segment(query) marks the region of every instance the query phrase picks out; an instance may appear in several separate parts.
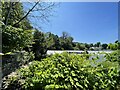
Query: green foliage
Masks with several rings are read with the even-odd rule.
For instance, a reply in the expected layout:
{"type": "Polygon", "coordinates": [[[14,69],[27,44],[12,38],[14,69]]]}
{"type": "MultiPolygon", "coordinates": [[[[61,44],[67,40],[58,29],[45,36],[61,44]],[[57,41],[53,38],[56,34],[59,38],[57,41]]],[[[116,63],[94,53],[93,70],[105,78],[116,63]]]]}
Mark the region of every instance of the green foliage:
{"type": "Polygon", "coordinates": [[[69,36],[66,32],[63,32],[61,37],[58,37],[58,35],[55,35],[50,32],[47,32],[45,35],[47,47],[47,49],[52,50],[72,50],[73,48],[73,44],[72,46],[73,42],[73,37],[69,36]]]}
{"type": "Polygon", "coordinates": [[[22,3],[18,2],[4,2],[4,0],[3,0],[1,4],[2,19],[1,20],[0,25],[2,22],[2,38],[3,43],[2,43],[3,45],[2,50],[3,48],[3,53],[16,51],[17,50],[21,50],[26,47],[29,47],[32,42],[33,37],[32,32],[34,32],[30,29],[32,29],[32,26],[30,24],[28,19],[27,18],[27,17],[19,23],[17,25],[13,25],[17,22],[24,16],[24,12],[23,8],[22,3]]]}
{"type": "Polygon", "coordinates": [[[105,50],[106,50],[108,45],[106,44],[102,44],[102,49],[105,50]]]}
{"type": "MultiPolygon", "coordinates": [[[[2,20],[5,25],[11,25],[12,26],[20,20],[24,15],[24,13],[22,3],[18,2],[6,2],[2,3],[1,7],[2,5],[2,16],[3,20],[2,20]]],[[[32,26],[30,24],[28,19],[26,18],[28,17],[24,18],[24,20],[23,20],[18,24],[15,26],[13,26],[17,28],[28,29],[32,29],[32,26]]]]}
{"type": "Polygon", "coordinates": [[[46,57],[47,48],[46,43],[45,37],[44,33],[41,32],[37,30],[34,32],[34,41],[32,45],[32,51],[34,52],[35,56],[35,60],[40,60],[42,58],[46,57]]]}
{"type": "Polygon", "coordinates": [[[85,48],[86,48],[84,44],[76,43],[75,47],[73,48],[76,50],[85,50],[85,48]]]}
{"type": "MultiPolygon", "coordinates": [[[[4,87],[6,86],[8,88],[12,86],[12,87],[16,87],[13,85],[19,84],[16,86],[20,86],[21,84],[22,90],[26,89],[27,90],[100,90],[105,89],[110,90],[112,89],[117,90],[119,88],[119,79],[118,62],[106,61],[100,62],[98,63],[96,62],[97,58],[91,59],[93,60],[88,60],[91,55],[83,54],[85,55],[79,55],[64,53],[60,54],[56,54],[44,59],[40,62],[41,61],[35,61],[31,62],[28,67],[22,68],[16,72],[19,74],[8,78],[9,83],[5,84],[4,87]],[[94,65],[94,66],[91,64],[92,62],[94,65]],[[19,82],[23,81],[22,82],[22,83],[19,82]]],[[[18,87],[17,87],[15,88],[20,88],[18,87]]]]}
{"type": "Polygon", "coordinates": [[[74,38],[70,36],[67,32],[63,32],[62,34],[63,35],[59,37],[59,36],[54,34],[50,32],[46,32],[48,33],[45,33],[45,36],[47,48],[49,50],[98,50],[96,51],[101,50],[108,50],[106,49],[113,50],[117,50],[119,47],[120,46],[118,41],[116,41],[116,42],[112,44],[113,43],[108,44],[104,43],[105,44],[100,44],[102,43],[98,42],[95,44],[91,43],[89,44],[85,43],[73,42],[74,38]]]}
{"type": "Polygon", "coordinates": [[[105,55],[106,59],[109,61],[115,62],[120,60],[120,50],[117,50],[113,52],[105,55]]]}
{"type": "Polygon", "coordinates": [[[59,38],[61,47],[65,50],[73,50],[73,44],[72,46],[73,42],[73,37],[72,37],[66,32],[62,32],[62,36],[59,38]]]}
{"type": "Polygon", "coordinates": [[[113,43],[115,44],[110,43],[109,45],[108,43],[108,49],[112,50],[116,50],[120,47],[118,45],[120,44],[116,43],[113,43]]]}
{"type": "Polygon", "coordinates": [[[4,30],[3,28],[2,34],[3,44],[2,42],[3,46],[2,48],[4,53],[16,50],[21,50],[26,47],[30,45],[32,42],[33,37],[32,32],[34,31],[30,30],[24,30],[20,28],[16,28],[11,26],[7,26],[4,30]]]}
{"type": "Polygon", "coordinates": [[[58,36],[53,34],[49,32],[45,33],[45,35],[46,40],[47,48],[49,50],[53,49],[51,50],[57,50],[61,49],[59,37],[58,36]]]}
{"type": "Polygon", "coordinates": [[[101,44],[102,43],[98,42],[93,46],[99,47],[101,44]]]}

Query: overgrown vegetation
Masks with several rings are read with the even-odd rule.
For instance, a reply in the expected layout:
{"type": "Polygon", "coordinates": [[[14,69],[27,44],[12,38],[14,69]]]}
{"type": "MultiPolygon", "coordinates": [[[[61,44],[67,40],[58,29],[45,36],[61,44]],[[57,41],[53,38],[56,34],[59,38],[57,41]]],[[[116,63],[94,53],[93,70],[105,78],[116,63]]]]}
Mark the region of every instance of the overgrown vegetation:
{"type": "Polygon", "coordinates": [[[92,59],[93,60],[89,60],[89,57],[92,55],[79,55],[64,53],[60,54],[56,54],[46,58],[41,61],[34,61],[29,64],[29,66],[17,70],[16,74],[12,76],[9,76],[3,85],[4,87],[4,89],[11,89],[13,90],[18,89],[25,90],[23,89],[30,90],[72,90],[99,90],[104,89],[111,90],[111,89],[115,90],[119,90],[120,88],[120,84],[119,69],[119,65],[117,61],[117,60],[112,61],[107,59],[106,61],[100,62],[95,62],[97,61],[97,57],[92,59]]]}

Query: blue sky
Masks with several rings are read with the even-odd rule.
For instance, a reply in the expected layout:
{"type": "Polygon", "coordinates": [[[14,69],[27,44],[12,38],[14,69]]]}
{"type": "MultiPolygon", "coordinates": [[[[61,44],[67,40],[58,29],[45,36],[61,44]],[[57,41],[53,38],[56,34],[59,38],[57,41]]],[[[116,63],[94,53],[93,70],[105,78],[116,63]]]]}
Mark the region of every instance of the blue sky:
{"type": "Polygon", "coordinates": [[[89,43],[95,43],[99,41],[102,43],[109,43],[113,42],[118,39],[118,3],[111,3],[107,2],[101,3],[97,3],[89,2],[91,3],[85,2],[86,3],[81,2],[77,3],[79,2],[62,2],[58,8],[57,6],[54,10],[53,17],[50,17],[50,23],[48,24],[43,24],[43,31],[46,32],[51,32],[60,36],[61,36],[62,32],[64,31],[69,33],[74,39],[74,41],[89,43]]]}

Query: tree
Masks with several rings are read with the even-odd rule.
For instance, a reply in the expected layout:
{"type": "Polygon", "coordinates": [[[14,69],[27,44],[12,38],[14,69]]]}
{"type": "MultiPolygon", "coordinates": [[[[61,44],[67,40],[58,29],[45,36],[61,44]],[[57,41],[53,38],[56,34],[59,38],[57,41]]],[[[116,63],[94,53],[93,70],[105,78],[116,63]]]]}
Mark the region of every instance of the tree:
{"type": "Polygon", "coordinates": [[[61,35],[59,42],[60,40],[60,44],[62,48],[62,49],[67,50],[72,50],[73,48],[72,44],[73,46],[73,37],[72,37],[66,32],[62,32],[62,37],[61,35]]]}
{"type": "Polygon", "coordinates": [[[47,45],[47,49],[54,50],[69,50],[73,49],[73,45],[72,47],[73,43],[73,37],[69,36],[68,33],[64,32],[63,33],[61,37],[57,37],[59,36],[51,33],[52,32],[47,32],[45,35],[47,45]]]}
{"type": "Polygon", "coordinates": [[[13,25],[14,23],[19,20],[19,18],[23,17],[24,13],[22,6],[22,4],[18,2],[2,2],[2,6],[1,4],[2,10],[2,23],[3,21],[2,30],[2,41],[3,41],[2,43],[3,53],[9,52],[17,50],[21,50],[26,47],[29,47],[30,46],[32,42],[33,36],[32,31],[33,33],[32,26],[30,24],[28,19],[26,18],[16,26],[14,28],[13,25]]]}
{"type": "Polygon", "coordinates": [[[76,43],[76,48],[74,49],[81,50],[85,50],[85,45],[84,44],[76,43]]]}
{"type": "Polygon", "coordinates": [[[61,50],[61,47],[58,35],[55,35],[54,38],[56,50],[61,50]]]}
{"type": "Polygon", "coordinates": [[[25,12],[24,13],[22,3],[18,2],[4,2],[2,5],[2,14],[3,22],[6,26],[9,25],[13,26],[17,28],[21,28],[26,30],[27,29],[32,29],[32,26],[30,24],[28,19],[27,18],[26,16],[21,22],[20,22],[16,25],[13,24],[17,22],[21,19],[19,18],[22,18],[23,17],[25,12]]]}
{"type": "Polygon", "coordinates": [[[17,27],[22,26],[21,23],[21,22],[23,23],[23,21],[25,25],[23,25],[25,29],[26,28],[31,27],[28,23],[29,23],[28,20],[29,19],[31,24],[34,24],[34,26],[37,24],[33,23],[33,18],[39,20],[39,22],[42,21],[49,21],[49,16],[52,16],[51,10],[54,9],[52,8],[58,4],[53,3],[55,2],[50,2],[48,3],[42,2],[39,0],[36,2],[31,2],[33,3],[29,2],[25,3],[15,2],[2,2],[2,11],[5,11],[2,14],[4,20],[4,24],[7,25],[12,25],[13,27],[17,27]],[[23,5],[21,4],[24,4],[24,12],[23,9],[23,5]],[[29,6],[29,8],[27,7],[25,6],[29,6]],[[19,8],[19,12],[18,10],[19,8]],[[38,14],[35,14],[36,13],[38,14]]]}
{"type": "MultiPolygon", "coordinates": [[[[0,3],[0,27],[1,28],[3,27],[1,26],[5,23],[2,22],[2,8],[1,10],[2,6],[2,0],[0,3]]],[[[0,28],[0,48],[0,53],[2,53],[2,37],[1,39],[2,35],[2,30],[0,28]]]]}
{"type": "Polygon", "coordinates": [[[46,57],[47,48],[46,43],[45,37],[44,33],[43,33],[38,30],[37,29],[34,33],[34,41],[32,47],[33,45],[32,50],[34,52],[35,56],[35,60],[40,60],[42,58],[46,57]]]}
{"type": "Polygon", "coordinates": [[[98,47],[100,47],[101,43],[99,42],[97,42],[96,45],[98,47]]]}
{"type": "Polygon", "coordinates": [[[106,50],[108,45],[106,44],[102,44],[102,49],[105,49],[106,50]]]}
{"type": "Polygon", "coordinates": [[[27,17],[30,21],[31,24],[37,27],[34,28],[42,29],[41,28],[41,26],[36,23],[35,24],[33,20],[38,20],[38,21],[43,23],[44,22],[45,24],[46,21],[49,22],[49,17],[52,16],[52,11],[55,5],[56,7],[57,3],[51,2],[46,2],[48,3],[44,2],[41,2],[43,1],[39,0],[36,2],[30,2],[24,3],[25,12],[26,12],[23,17],[19,19],[20,20],[15,23],[14,22],[14,26],[15,26],[25,19],[27,17]],[[29,7],[30,8],[27,7],[28,5],[29,7]]]}
{"type": "Polygon", "coordinates": [[[85,48],[89,50],[90,46],[89,44],[85,43],[85,48]]]}
{"type": "Polygon", "coordinates": [[[90,47],[93,47],[93,43],[90,43],[90,47]]]}
{"type": "Polygon", "coordinates": [[[30,30],[24,30],[20,28],[16,28],[11,26],[7,26],[3,31],[2,33],[2,37],[3,43],[2,42],[3,48],[2,46],[3,52],[4,53],[17,50],[21,50],[26,47],[29,47],[31,45],[33,37],[32,32],[34,31],[30,30]]]}
{"type": "Polygon", "coordinates": [[[50,15],[48,11],[52,10],[52,8],[54,5],[54,3],[44,3],[40,2],[40,0],[37,2],[31,3],[27,3],[26,5],[30,4],[31,8],[28,9],[30,10],[25,10],[24,12],[22,3],[18,2],[2,2],[1,9],[2,7],[2,20],[3,26],[2,31],[3,35],[4,35],[2,39],[3,39],[3,49],[4,51],[2,52],[17,50],[17,49],[19,50],[24,48],[28,46],[29,45],[23,42],[27,40],[27,38],[31,38],[28,36],[33,34],[31,29],[33,29],[31,25],[31,23],[28,19],[28,17],[36,16],[34,15],[30,16],[32,12],[39,12],[42,14],[39,14],[39,20],[42,19],[46,19],[46,21],[49,15],[50,15]],[[28,31],[31,30],[31,32],[26,35],[26,32],[30,32],[28,31]],[[25,39],[26,37],[26,40],[23,39],[25,39]],[[14,42],[15,44],[12,43],[14,42]],[[18,34],[19,32],[19,36],[18,34]],[[24,32],[21,32],[22,31],[24,32]]]}
{"type": "Polygon", "coordinates": [[[59,37],[58,36],[51,33],[52,32],[48,32],[45,34],[47,46],[47,49],[52,50],[60,50],[60,48],[59,37]]]}
{"type": "Polygon", "coordinates": [[[70,36],[69,35],[67,32],[62,32],[62,34],[61,38],[66,39],[70,36]]]}

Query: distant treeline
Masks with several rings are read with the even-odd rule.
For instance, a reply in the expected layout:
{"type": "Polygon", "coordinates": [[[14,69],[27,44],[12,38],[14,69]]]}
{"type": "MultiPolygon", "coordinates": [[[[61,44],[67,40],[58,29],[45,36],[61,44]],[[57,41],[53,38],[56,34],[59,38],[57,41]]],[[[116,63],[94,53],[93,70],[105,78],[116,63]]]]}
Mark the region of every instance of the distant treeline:
{"type": "Polygon", "coordinates": [[[62,34],[59,38],[59,36],[54,34],[50,32],[44,33],[37,30],[36,30],[34,34],[34,39],[41,42],[41,44],[46,46],[47,49],[52,50],[117,50],[118,48],[118,43],[119,43],[117,39],[114,43],[108,43],[110,44],[104,43],[103,44],[100,42],[98,42],[94,44],[93,43],[87,44],[89,43],[74,42],[73,40],[75,39],[66,32],[62,32],[62,34]]]}
{"type": "Polygon", "coordinates": [[[119,43],[117,39],[115,42],[116,43],[111,43],[107,44],[105,43],[101,44],[101,42],[97,42],[96,44],[90,43],[91,44],[85,43],[76,42],[72,41],[75,39],[66,32],[62,32],[62,35],[60,36],[54,34],[50,32],[44,33],[38,30],[35,30],[34,35],[33,52],[34,50],[35,56],[36,56],[40,55],[41,56],[42,54],[44,58],[44,54],[45,54],[47,50],[117,50],[119,47],[119,43]],[[40,54],[38,53],[41,53],[41,55],[40,54]]]}

